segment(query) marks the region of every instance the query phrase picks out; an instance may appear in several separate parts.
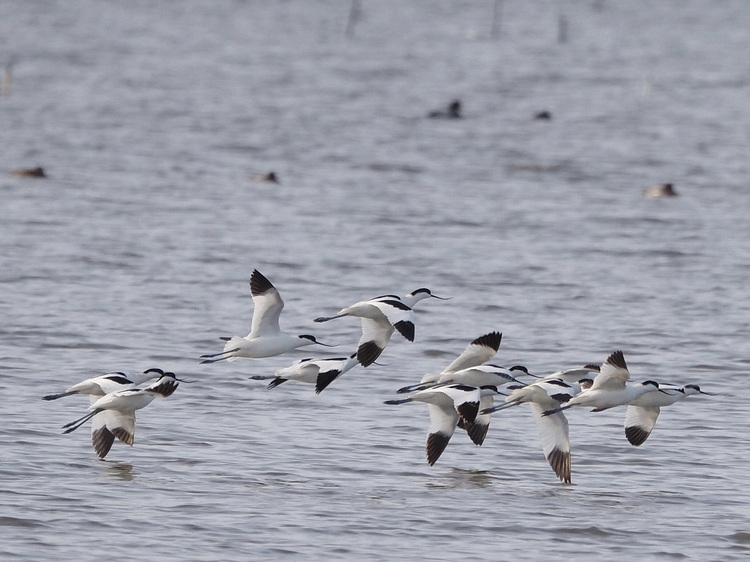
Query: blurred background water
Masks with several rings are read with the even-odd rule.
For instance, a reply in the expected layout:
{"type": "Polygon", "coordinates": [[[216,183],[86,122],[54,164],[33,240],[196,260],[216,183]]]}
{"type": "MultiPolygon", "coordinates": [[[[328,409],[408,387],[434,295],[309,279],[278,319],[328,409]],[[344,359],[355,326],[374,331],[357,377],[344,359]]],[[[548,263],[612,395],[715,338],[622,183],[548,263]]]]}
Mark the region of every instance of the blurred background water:
{"type": "Polygon", "coordinates": [[[611,558],[745,560],[750,550],[748,339],[749,174],[750,6],[744,1],[419,1],[367,0],[346,29],[353,4],[341,1],[60,1],[0,2],[0,64],[7,65],[6,90],[0,100],[0,311],[1,558],[12,559],[342,559],[522,560],[611,558]],[[570,412],[574,486],[560,485],[543,457],[536,429],[526,406],[496,415],[482,448],[457,433],[434,468],[423,460],[428,417],[424,405],[384,406],[395,390],[447,365],[474,338],[494,329],[505,335],[496,361],[542,373],[602,360],[622,348],[634,378],[700,386],[719,396],[692,398],[664,410],[648,442],[636,449],[623,439],[624,410],[570,412]],[[363,298],[425,286],[453,300],[420,304],[414,344],[395,336],[377,366],[353,369],[316,397],[310,386],[291,382],[271,392],[248,376],[268,373],[319,350],[309,349],[270,359],[199,365],[197,356],[221,349],[217,336],[248,333],[252,310],[247,281],[256,267],[276,285],[286,302],[281,328],[337,345],[336,355],[351,353],[359,337],[359,323],[348,318],[320,326],[311,320],[363,298]],[[62,436],[58,427],[86,411],[83,397],[42,403],[41,396],[105,371],[137,372],[156,365],[197,381],[141,411],[134,448],[116,443],[106,462],[97,461],[86,430],[62,436]],[[648,201],[641,191],[658,182],[674,182],[678,198],[648,201]],[[463,101],[463,119],[426,119],[455,98],[463,101]],[[43,165],[47,179],[11,177],[12,169],[43,165]],[[280,184],[253,181],[273,169],[280,184]]]}

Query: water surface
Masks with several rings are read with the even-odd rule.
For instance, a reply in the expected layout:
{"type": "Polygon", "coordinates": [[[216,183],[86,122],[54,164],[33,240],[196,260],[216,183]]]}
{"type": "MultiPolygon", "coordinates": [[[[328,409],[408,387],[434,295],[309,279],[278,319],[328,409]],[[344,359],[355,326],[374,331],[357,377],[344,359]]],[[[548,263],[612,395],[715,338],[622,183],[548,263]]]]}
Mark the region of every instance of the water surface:
{"type": "Polygon", "coordinates": [[[747,405],[750,228],[747,177],[750,10],[744,2],[503,2],[500,36],[491,40],[492,2],[365,2],[351,39],[344,37],[348,2],[38,2],[0,4],[1,55],[13,63],[11,92],[0,100],[0,141],[3,147],[0,219],[0,365],[2,460],[0,554],[3,559],[95,558],[212,560],[283,559],[538,560],[544,558],[745,559],[750,549],[750,500],[746,491],[749,451],[747,405]],[[545,462],[530,412],[522,406],[497,416],[481,449],[458,433],[434,468],[423,461],[427,414],[424,405],[384,406],[396,389],[446,365],[474,338],[493,329],[504,332],[498,363],[523,364],[537,374],[602,360],[622,348],[634,378],[698,384],[720,396],[691,398],[665,410],[646,444],[634,449],[623,438],[624,411],[570,412],[574,486],[561,485],[545,462]],[[353,370],[316,397],[309,385],[288,383],[272,391],[249,379],[310,355],[310,349],[271,359],[199,366],[197,356],[219,350],[218,336],[248,332],[252,311],[247,282],[254,267],[270,278],[286,299],[282,328],[336,344],[336,354],[351,353],[360,333],[356,319],[317,325],[311,320],[366,297],[427,286],[452,300],[419,303],[416,342],[394,338],[377,366],[353,370]],[[59,426],[83,414],[87,400],[74,397],[46,404],[40,397],[107,370],[137,372],[156,365],[197,381],[141,411],[134,448],[116,443],[106,462],[96,460],[86,430],[61,436],[59,426]],[[464,101],[463,120],[433,120],[424,116],[457,98],[464,101]],[[641,197],[646,185],[672,181],[680,197],[654,201],[641,197]],[[11,169],[41,165],[48,173],[46,180],[10,177],[11,169]],[[278,185],[252,181],[272,169],[282,178],[278,185]],[[567,21],[567,41],[559,42],[559,17],[567,21]],[[553,113],[550,122],[531,118],[542,109],[553,113]]]}

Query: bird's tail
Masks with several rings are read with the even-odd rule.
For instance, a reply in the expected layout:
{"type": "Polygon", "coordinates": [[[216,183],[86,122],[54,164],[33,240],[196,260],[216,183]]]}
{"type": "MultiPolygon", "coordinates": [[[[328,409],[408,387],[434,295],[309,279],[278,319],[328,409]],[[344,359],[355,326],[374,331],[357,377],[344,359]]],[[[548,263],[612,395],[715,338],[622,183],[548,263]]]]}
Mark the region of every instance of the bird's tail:
{"type": "Polygon", "coordinates": [[[231,337],[226,337],[220,338],[225,341],[225,343],[223,351],[215,354],[206,354],[201,356],[201,359],[205,359],[200,363],[212,363],[224,360],[233,361],[238,357],[232,355],[238,351],[239,351],[242,338],[237,336],[233,336],[231,337]]]}

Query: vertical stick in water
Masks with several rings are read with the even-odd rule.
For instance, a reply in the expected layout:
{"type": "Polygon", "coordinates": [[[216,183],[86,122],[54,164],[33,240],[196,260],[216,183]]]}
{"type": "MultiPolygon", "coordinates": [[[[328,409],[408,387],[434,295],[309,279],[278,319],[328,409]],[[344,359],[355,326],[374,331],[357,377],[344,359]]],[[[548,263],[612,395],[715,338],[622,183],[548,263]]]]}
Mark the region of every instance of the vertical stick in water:
{"type": "Polygon", "coordinates": [[[352,0],[346,26],[345,33],[345,37],[349,39],[353,38],[354,30],[356,24],[359,18],[360,14],[360,0],[352,0]]]}
{"type": "Polygon", "coordinates": [[[491,32],[491,39],[496,40],[499,36],[501,27],[502,19],[503,0],[494,0],[493,7],[492,27],[491,32]]]}
{"type": "Polygon", "coordinates": [[[568,22],[567,17],[563,14],[561,14],[558,19],[558,43],[563,44],[567,42],[568,36],[568,22]]]}
{"type": "Polygon", "coordinates": [[[12,63],[8,63],[5,67],[4,70],[2,82],[2,87],[0,91],[0,96],[6,96],[10,94],[10,90],[12,81],[12,63]]]}

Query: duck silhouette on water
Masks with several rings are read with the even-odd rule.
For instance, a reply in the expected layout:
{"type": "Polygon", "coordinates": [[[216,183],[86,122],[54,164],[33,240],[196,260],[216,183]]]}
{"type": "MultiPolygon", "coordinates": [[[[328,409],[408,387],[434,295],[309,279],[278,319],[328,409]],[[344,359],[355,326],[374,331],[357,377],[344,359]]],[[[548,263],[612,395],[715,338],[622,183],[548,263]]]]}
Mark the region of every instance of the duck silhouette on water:
{"type": "Polygon", "coordinates": [[[269,173],[254,176],[254,180],[258,182],[280,183],[277,174],[273,171],[267,172],[269,173]]]}
{"type": "Polygon", "coordinates": [[[22,169],[18,169],[11,172],[11,176],[16,177],[46,178],[47,177],[42,167],[35,167],[37,168],[22,169]]]}
{"type": "Polygon", "coordinates": [[[649,187],[644,190],[644,196],[648,198],[666,198],[675,197],[679,195],[674,189],[672,183],[664,183],[662,184],[657,184],[649,187]]]}
{"type": "Polygon", "coordinates": [[[462,105],[460,100],[456,99],[451,102],[445,109],[432,111],[428,115],[429,118],[446,119],[457,119],[462,117],[461,113],[462,105]]]}

